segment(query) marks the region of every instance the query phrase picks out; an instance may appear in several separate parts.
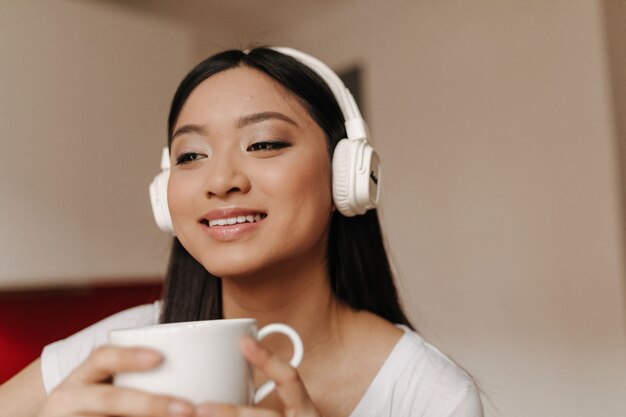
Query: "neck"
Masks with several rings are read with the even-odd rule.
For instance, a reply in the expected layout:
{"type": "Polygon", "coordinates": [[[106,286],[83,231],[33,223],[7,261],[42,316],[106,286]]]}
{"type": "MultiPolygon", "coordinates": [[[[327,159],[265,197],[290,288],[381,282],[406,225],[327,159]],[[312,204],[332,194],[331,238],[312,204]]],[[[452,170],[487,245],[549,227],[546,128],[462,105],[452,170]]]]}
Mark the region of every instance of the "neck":
{"type": "MultiPolygon", "coordinates": [[[[340,320],[349,309],[340,303],[332,291],[325,261],[300,267],[290,264],[264,272],[258,272],[252,277],[222,278],[222,296],[224,318],[252,317],[256,319],[259,328],[270,323],[284,323],[295,329],[300,336],[307,351],[307,359],[316,353],[309,349],[315,346],[323,346],[337,335],[340,320]]],[[[289,357],[290,345],[281,337],[271,337],[263,343],[280,357],[289,357]]]]}

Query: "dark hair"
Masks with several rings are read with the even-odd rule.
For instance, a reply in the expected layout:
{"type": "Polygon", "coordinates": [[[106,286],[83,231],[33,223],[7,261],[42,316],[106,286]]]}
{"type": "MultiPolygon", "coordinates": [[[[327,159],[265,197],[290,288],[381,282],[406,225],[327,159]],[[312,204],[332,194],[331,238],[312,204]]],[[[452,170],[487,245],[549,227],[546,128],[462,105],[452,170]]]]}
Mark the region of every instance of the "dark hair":
{"type": "MultiPolygon", "coordinates": [[[[370,311],[393,323],[404,324],[412,328],[400,305],[386,251],[376,210],[370,210],[366,214],[348,218],[335,211],[330,224],[327,257],[331,289],[339,300],[354,309],[370,311]]],[[[173,130],[182,107],[192,91],[203,81],[215,74],[233,68],[243,66],[258,70],[268,75],[298,98],[310,115],[324,131],[328,140],[329,158],[338,141],[346,135],[342,112],[331,90],[315,71],[291,57],[265,47],[257,47],[246,53],[238,50],[229,50],[210,57],[199,64],[183,79],[174,96],[168,120],[168,144],[171,144],[173,130]]],[[[163,292],[164,306],[160,322],[174,322],[222,318],[221,279],[211,274],[187,252],[175,237],[163,292]]]]}

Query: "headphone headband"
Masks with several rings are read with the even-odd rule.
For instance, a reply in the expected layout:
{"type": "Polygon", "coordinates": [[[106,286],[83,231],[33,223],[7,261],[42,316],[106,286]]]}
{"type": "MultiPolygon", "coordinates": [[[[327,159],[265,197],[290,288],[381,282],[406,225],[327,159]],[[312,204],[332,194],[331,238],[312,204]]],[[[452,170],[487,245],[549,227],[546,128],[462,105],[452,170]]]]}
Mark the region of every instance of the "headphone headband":
{"type": "MultiPolygon", "coordinates": [[[[334,203],[340,213],[347,217],[363,214],[368,210],[376,207],[379,199],[380,164],[377,153],[368,143],[368,130],[353,96],[340,79],[327,65],[315,58],[293,48],[279,47],[270,47],[275,51],[292,57],[318,74],[331,90],[343,113],[347,137],[336,144],[332,160],[332,190],[334,203]]],[[[163,150],[161,162],[161,171],[154,179],[149,187],[154,217],[160,229],[175,235],[167,202],[167,187],[170,172],[169,151],[167,145],[163,150]]]]}
{"type": "Polygon", "coordinates": [[[324,80],[333,93],[341,109],[344,116],[346,131],[348,139],[368,139],[368,130],[359,110],[358,106],[351,93],[333,70],[329,68],[326,64],[314,57],[298,50],[286,47],[271,47],[271,49],[294,58],[313,70],[324,80]]]}

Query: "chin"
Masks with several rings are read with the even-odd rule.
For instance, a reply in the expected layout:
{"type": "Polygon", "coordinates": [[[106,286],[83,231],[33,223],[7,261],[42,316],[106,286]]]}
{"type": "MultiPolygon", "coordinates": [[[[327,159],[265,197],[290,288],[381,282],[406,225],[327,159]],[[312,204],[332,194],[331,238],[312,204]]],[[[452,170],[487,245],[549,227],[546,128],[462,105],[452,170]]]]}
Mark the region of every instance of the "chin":
{"type": "Polygon", "coordinates": [[[285,278],[285,272],[289,271],[288,276],[295,272],[302,258],[297,256],[293,257],[274,257],[268,256],[264,257],[247,253],[243,257],[240,252],[231,257],[225,255],[218,258],[214,256],[206,257],[199,262],[213,275],[225,279],[242,282],[259,282],[274,278],[285,278]]]}
{"type": "Polygon", "coordinates": [[[246,257],[246,259],[241,259],[241,257],[235,257],[231,258],[227,257],[222,257],[217,260],[213,257],[210,259],[202,259],[200,262],[208,272],[217,277],[228,279],[243,279],[252,276],[257,275],[263,271],[263,264],[260,263],[252,257],[246,257]]]}

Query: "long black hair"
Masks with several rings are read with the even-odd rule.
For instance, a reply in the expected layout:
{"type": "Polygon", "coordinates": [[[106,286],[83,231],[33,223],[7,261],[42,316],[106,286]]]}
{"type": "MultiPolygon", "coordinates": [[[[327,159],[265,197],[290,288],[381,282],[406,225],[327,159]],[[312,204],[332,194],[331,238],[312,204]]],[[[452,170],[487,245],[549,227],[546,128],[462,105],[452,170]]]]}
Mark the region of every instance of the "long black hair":
{"type": "MultiPolygon", "coordinates": [[[[367,310],[393,323],[404,324],[413,328],[401,307],[387,256],[376,209],[354,217],[346,217],[335,211],[331,220],[327,252],[328,272],[333,293],[342,302],[356,310],[367,310]]],[[[258,70],[268,75],[298,98],[310,115],[327,135],[329,158],[338,141],[346,136],[342,112],[330,88],[313,70],[291,57],[265,47],[257,47],[247,52],[231,50],[214,55],[201,62],[183,79],[174,96],[168,120],[168,144],[171,145],[173,131],[183,105],[193,90],[203,81],[215,74],[230,69],[243,66],[258,70]]],[[[187,252],[178,239],[174,238],[163,294],[164,304],[161,317],[162,323],[223,318],[221,288],[221,279],[211,274],[187,252]]]]}

